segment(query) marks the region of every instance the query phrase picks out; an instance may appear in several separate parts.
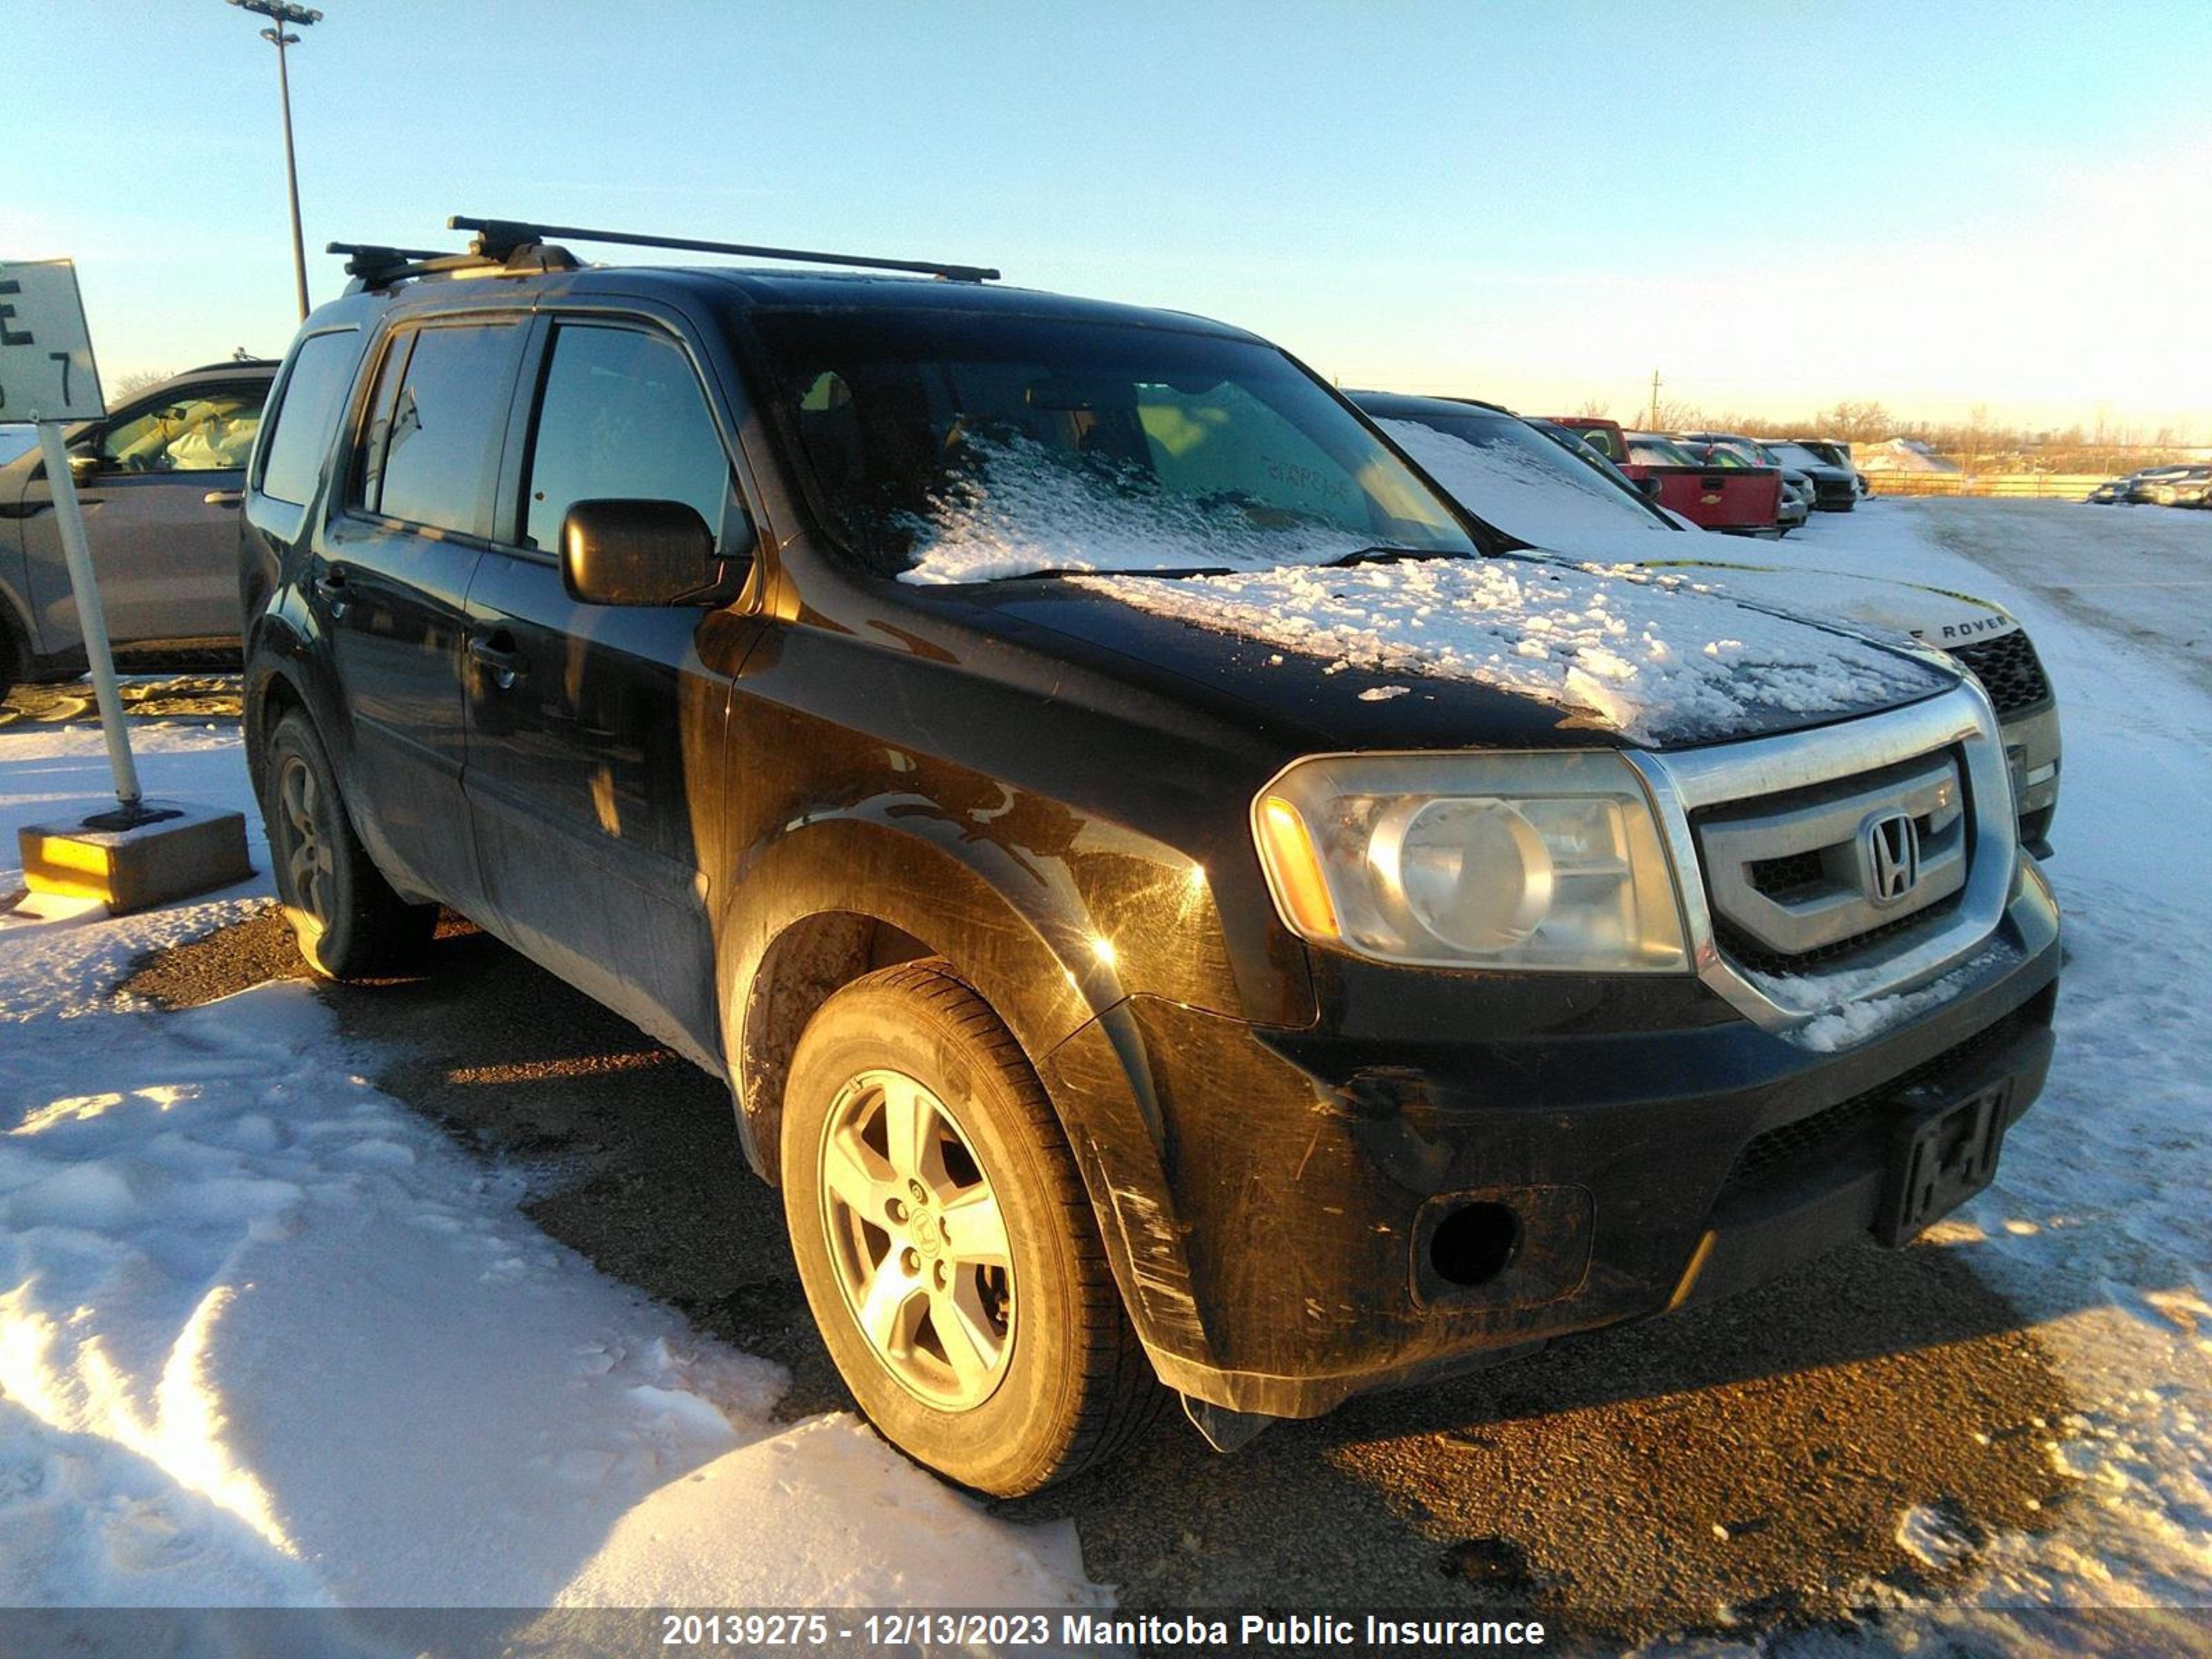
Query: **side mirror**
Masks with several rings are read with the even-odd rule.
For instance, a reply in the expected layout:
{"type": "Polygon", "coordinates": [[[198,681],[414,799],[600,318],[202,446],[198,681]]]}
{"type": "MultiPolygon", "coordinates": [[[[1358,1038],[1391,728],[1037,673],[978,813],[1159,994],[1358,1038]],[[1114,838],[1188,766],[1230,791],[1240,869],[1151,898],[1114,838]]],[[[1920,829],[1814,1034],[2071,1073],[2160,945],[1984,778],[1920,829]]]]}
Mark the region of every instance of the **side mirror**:
{"type": "Polygon", "coordinates": [[[1662,493],[1662,481],[1656,475],[1648,475],[1634,482],[1639,492],[1647,499],[1656,501],[1660,497],[1662,493]]]}
{"type": "Polygon", "coordinates": [[[74,482],[81,485],[90,482],[100,470],[100,459],[96,453],[79,450],[70,452],[68,458],[70,471],[74,482]]]}
{"type": "Polygon", "coordinates": [[[570,597],[583,604],[628,606],[661,606],[716,603],[732,597],[724,561],[716,556],[714,534],[694,507],[678,501],[600,498],[576,502],[568,509],[561,531],[561,556],[564,585],[570,597]]]}

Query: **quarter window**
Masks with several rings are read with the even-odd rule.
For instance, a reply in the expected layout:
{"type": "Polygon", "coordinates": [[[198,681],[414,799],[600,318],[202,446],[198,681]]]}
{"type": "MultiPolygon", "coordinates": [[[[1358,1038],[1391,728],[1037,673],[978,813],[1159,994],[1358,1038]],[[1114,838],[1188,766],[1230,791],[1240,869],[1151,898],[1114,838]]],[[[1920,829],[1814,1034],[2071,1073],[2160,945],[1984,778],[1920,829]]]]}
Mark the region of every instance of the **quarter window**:
{"type": "Polygon", "coordinates": [[[525,544],[551,551],[570,506],[580,500],[607,499],[672,501],[689,504],[717,532],[730,489],[728,461],[696,373],[682,348],[665,336],[631,327],[569,324],[555,331],[532,447],[523,532],[525,544]]]}
{"type": "Polygon", "coordinates": [[[265,495],[295,505],[304,505],[312,496],[331,440],[332,422],[351,379],[359,348],[358,331],[346,330],[313,336],[302,343],[294,357],[264,450],[260,489],[265,495]]]}
{"type": "Polygon", "coordinates": [[[386,355],[362,448],[358,502],[368,510],[411,523],[469,535],[487,536],[489,488],[500,451],[518,329],[512,322],[428,326],[395,338],[386,355]]]}

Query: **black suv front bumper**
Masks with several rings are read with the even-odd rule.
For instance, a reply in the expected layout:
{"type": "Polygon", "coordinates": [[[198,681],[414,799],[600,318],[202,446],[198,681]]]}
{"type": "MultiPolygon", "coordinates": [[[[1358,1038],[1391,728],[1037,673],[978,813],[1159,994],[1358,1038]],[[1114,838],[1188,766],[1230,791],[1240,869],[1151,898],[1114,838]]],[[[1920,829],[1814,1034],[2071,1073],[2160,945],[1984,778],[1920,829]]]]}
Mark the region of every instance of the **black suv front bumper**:
{"type": "Polygon", "coordinates": [[[1153,999],[1134,998],[1061,1047],[1045,1070],[1054,1093],[1108,1090],[1116,1077],[1138,1079],[1133,1113],[1159,1151],[1155,1183],[1132,1148],[1079,1136],[1079,1148],[1132,1312],[1164,1382],[1215,1406],[1269,1415],[1315,1416],[1358,1392],[1468,1368],[1542,1342],[1735,1292],[1856,1238],[1901,1243],[1987,1182],[2003,1132],[2037,1097],[2049,1065],[2058,960],[2055,910],[2040,880],[2028,880],[2008,913],[2005,936],[2041,946],[2009,951],[1951,1000],[1844,1053],[1818,1053],[1747,1022],[1692,984],[1611,1000],[1555,983],[1535,990],[1549,1013],[1532,1032],[1518,987],[1451,986],[1461,1018],[1445,1026],[1417,986],[1366,1035],[1268,1030],[1153,999]]]}

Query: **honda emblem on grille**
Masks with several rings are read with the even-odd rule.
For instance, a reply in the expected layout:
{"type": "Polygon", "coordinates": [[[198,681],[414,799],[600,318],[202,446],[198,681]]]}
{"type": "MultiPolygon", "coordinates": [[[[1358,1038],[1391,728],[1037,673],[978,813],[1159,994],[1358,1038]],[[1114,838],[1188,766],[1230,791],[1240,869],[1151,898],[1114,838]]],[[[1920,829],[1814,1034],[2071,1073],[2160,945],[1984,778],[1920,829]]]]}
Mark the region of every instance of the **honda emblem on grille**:
{"type": "Polygon", "coordinates": [[[1917,824],[1910,814],[1900,810],[1870,815],[1860,827],[1858,843],[1862,884],[1869,902],[1881,907],[1893,905],[1908,896],[1918,884],[1920,857],[1917,824]]]}

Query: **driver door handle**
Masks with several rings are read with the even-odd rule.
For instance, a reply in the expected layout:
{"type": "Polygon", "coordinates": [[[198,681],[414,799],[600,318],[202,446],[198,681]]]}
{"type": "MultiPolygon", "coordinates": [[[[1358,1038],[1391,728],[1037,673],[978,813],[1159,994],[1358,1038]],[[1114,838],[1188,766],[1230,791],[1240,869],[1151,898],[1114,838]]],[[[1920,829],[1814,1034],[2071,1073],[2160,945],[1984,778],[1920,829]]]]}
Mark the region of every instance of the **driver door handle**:
{"type": "Polygon", "coordinates": [[[510,690],[528,673],[528,659],[514,647],[512,635],[502,629],[488,635],[472,637],[468,647],[471,658],[483,667],[499,690],[510,690]]]}

